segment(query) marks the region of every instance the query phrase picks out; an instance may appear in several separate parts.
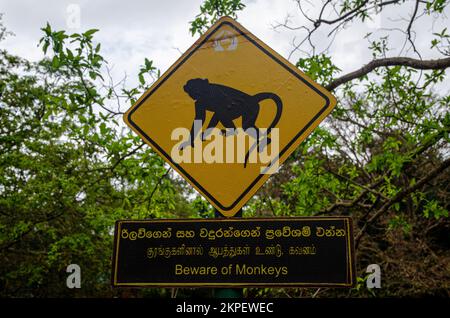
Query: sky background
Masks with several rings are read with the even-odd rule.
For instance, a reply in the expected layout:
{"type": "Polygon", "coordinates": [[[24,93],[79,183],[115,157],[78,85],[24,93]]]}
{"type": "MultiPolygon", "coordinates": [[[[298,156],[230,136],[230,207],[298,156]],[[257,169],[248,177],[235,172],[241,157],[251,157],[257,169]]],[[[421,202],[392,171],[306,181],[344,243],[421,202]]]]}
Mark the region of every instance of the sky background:
{"type": "MultiPolygon", "coordinates": [[[[3,23],[14,35],[0,43],[0,48],[5,48],[10,52],[31,60],[39,60],[44,56],[37,44],[43,33],[40,30],[48,21],[54,30],[64,29],[71,33],[83,31],[93,28],[101,29],[94,38],[103,45],[101,53],[109,63],[115,81],[119,81],[126,72],[128,84],[132,86],[137,84],[137,73],[145,58],[153,60],[155,65],[164,72],[199,36],[192,37],[189,31],[189,24],[200,11],[201,0],[127,0],[71,0],[67,1],[0,0],[0,11],[3,15],[3,23]],[[80,7],[80,28],[74,28],[69,17],[73,3],[80,7]]],[[[360,67],[372,59],[367,40],[362,39],[369,32],[373,32],[374,36],[380,36],[387,32],[391,33],[392,55],[398,55],[404,42],[405,35],[397,31],[385,30],[394,27],[404,27],[412,13],[414,1],[410,1],[402,7],[379,14],[374,21],[353,24],[337,36],[329,50],[332,60],[345,74],[360,67]]],[[[302,17],[294,0],[243,0],[247,7],[238,14],[238,21],[272,48],[287,58],[292,49],[292,39],[301,39],[305,34],[298,30],[294,31],[283,29],[274,30],[273,26],[284,21],[289,13],[292,26],[308,25],[308,21],[302,17]]],[[[428,17],[423,17],[413,25],[416,43],[424,58],[435,58],[440,56],[429,50],[432,31],[439,31],[450,24],[446,18],[434,22],[428,17]]],[[[330,42],[325,27],[322,33],[318,33],[314,38],[316,42],[327,46],[330,42]]],[[[306,54],[299,52],[291,56],[290,61],[294,63],[306,54]]],[[[315,0],[316,8],[307,8],[312,16],[319,9],[320,1],[315,0]]],[[[403,50],[402,55],[413,56],[412,52],[403,50]]]]}

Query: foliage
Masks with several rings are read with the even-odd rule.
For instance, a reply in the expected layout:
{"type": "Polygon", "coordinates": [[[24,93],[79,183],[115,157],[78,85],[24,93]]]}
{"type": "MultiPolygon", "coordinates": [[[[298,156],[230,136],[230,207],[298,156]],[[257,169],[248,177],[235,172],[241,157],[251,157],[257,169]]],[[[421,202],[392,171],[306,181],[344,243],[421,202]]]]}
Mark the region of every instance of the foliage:
{"type": "MultiPolygon", "coordinates": [[[[0,295],[34,297],[56,296],[103,297],[169,296],[169,290],[116,291],[109,288],[113,225],[117,219],[212,217],[214,212],[209,204],[190,189],[159,157],[136,136],[123,126],[120,116],[161,74],[152,61],[147,58],[139,69],[137,87],[119,89],[109,79],[108,65],[101,54],[101,45],[95,42],[95,29],[73,34],[53,30],[47,23],[40,44],[46,58],[34,63],[0,50],[0,257],[4,260],[0,272],[0,295]],[[83,270],[81,290],[67,290],[65,267],[72,263],[79,264],[83,270]]],[[[299,147],[280,169],[262,188],[245,207],[244,216],[352,215],[355,224],[358,276],[358,286],[351,290],[318,289],[249,288],[244,291],[248,297],[316,297],[339,296],[368,297],[427,295],[447,296],[450,289],[448,232],[449,228],[449,158],[450,96],[441,88],[449,78],[445,69],[418,70],[412,67],[393,65],[377,68],[369,73],[342,84],[334,91],[339,103],[331,114],[299,147]],[[365,286],[367,264],[379,264],[382,269],[382,289],[369,291],[365,286]]],[[[201,34],[220,17],[226,15],[233,17],[246,6],[238,0],[205,0],[190,28],[192,34],[201,34]]],[[[298,59],[297,67],[326,87],[342,74],[327,51],[317,55],[313,46],[311,55],[298,59]]],[[[374,1],[326,1],[340,17],[335,21],[342,27],[358,20],[370,19],[374,1]]],[[[449,56],[449,33],[445,28],[431,35],[430,48],[442,57],[449,56]]],[[[389,52],[389,35],[370,40],[369,46],[374,59],[384,58],[389,52]]],[[[447,1],[419,1],[423,15],[443,15],[447,1]]],[[[312,31],[333,21],[320,17],[314,21],[307,43],[311,43],[312,31]]],[[[0,41],[9,35],[4,28],[0,28],[0,41]]],[[[406,1],[392,1],[384,5],[401,5],[406,1]]],[[[188,297],[196,291],[185,290],[180,293],[188,297]]]]}
{"type": "MultiPolygon", "coordinates": [[[[444,70],[419,71],[413,68],[398,65],[378,68],[368,74],[343,84],[335,93],[338,99],[338,105],[328,118],[299,147],[294,154],[253,199],[244,212],[248,216],[351,215],[355,222],[358,271],[358,286],[350,291],[320,290],[320,296],[375,296],[448,295],[450,277],[444,268],[448,268],[450,256],[446,235],[450,226],[448,217],[449,201],[449,126],[450,121],[448,91],[435,89],[448,80],[444,70]],[[374,263],[382,265],[382,290],[370,290],[365,287],[366,267],[374,263]]],[[[322,53],[301,58],[296,65],[314,80],[326,87],[340,75],[340,69],[332,63],[332,56],[322,53]]],[[[248,296],[316,297],[319,290],[249,289],[248,296]]],[[[345,1],[340,3],[342,16],[359,12],[353,18],[363,20],[368,13],[363,10],[364,1],[345,1]]],[[[389,51],[389,36],[383,36],[371,41],[369,45],[374,59],[386,57],[389,51]]],[[[431,48],[436,48],[443,57],[448,56],[448,36],[445,28],[431,39],[431,48]]],[[[426,9],[441,13],[443,2],[426,4],[426,9]]],[[[318,18],[315,27],[325,22],[318,18]]],[[[313,43],[311,36],[308,43],[313,43]]]]}
{"type": "Polygon", "coordinates": [[[188,189],[168,171],[162,159],[130,132],[122,129],[120,105],[112,111],[113,102],[120,93],[128,105],[149,85],[144,78],[146,74],[156,77],[159,73],[147,58],[139,73],[140,87],[116,93],[115,86],[104,81],[104,67],[106,63],[101,55],[101,45],[93,42],[96,29],[70,35],[62,31],[54,31],[47,23],[40,45],[48,57],[37,63],[32,63],[3,51],[0,52],[0,226],[0,254],[4,262],[0,271],[1,296],[111,296],[114,292],[109,288],[112,241],[111,232],[116,219],[171,217],[176,211],[184,211],[185,217],[194,216],[192,207],[184,195],[188,189]],[[66,267],[73,262],[82,268],[83,289],[74,292],[65,287],[66,267]]]}
{"type": "Polygon", "coordinates": [[[239,0],[207,0],[200,6],[200,13],[196,16],[194,20],[190,22],[190,31],[192,35],[198,34],[201,35],[213,24],[221,17],[225,16],[229,16],[233,18],[237,18],[236,12],[244,9],[245,5],[239,0]]]}

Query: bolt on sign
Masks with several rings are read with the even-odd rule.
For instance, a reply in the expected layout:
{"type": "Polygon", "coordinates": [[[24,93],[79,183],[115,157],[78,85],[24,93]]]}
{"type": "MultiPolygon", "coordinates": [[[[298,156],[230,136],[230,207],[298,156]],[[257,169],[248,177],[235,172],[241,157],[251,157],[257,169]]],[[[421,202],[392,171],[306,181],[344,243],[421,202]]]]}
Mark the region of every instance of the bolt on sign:
{"type": "Polygon", "coordinates": [[[113,287],[259,287],[263,286],[306,287],[353,287],[355,283],[355,268],[353,244],[352,222],[350,217],[297,217],[299,218],[200,219],[148,220],[117,221],[115,226],[112,283],[113,287]]]}
{"type": "Polygon", "coordinates": [[[298,69],[231,18],[224,17],[217,22],[180,57],[124,115],[125,122],[215,207],[226,217],[234,216],[298,146],[332,110],[337,102],[331,93],[313,81],[298,69]]]}

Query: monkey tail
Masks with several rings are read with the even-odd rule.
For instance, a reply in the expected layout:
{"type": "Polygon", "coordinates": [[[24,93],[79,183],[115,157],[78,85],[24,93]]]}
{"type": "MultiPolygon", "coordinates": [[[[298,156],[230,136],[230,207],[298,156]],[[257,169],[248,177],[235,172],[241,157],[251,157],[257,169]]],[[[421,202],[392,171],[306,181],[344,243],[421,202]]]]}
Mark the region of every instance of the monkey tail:
{"type": "MultiPolygon", "coordinates": [[[[283,107],[281,98],[277,95],[273,93],[265,92],[261,93],[260,93],[253,96],[254,100],[258,103],[266,99],[272,99],[275,103],[277,107],[276,115],[275,116],[272,122],[267,129],[266,132],[261,135],[262,138],[266,137],[270,134],[271,130],[271,129],[275,127],[279,121],[281,117],[283,107]]],[[[257,140],[250,148],[246,154],[244,164],[244,168],[246,167],[249,157],[252,151],[257,147],[259,148],[260,139],[261,139],[259,135],[259,130],[257,133],[257,140]]]]}
{"type": "Polygon", "coordinates": [[[282,104],[281,98],[277,95],[273,93],[263,92],[265,93],[260,93],[253,96],[253,97],[258,103],[266,99],[272,99],[275,103],[277,107],[277,111],[275,116],[272,122],[269,126],[267,130],[265,135],[269,135],[272,128],[276,126],[280,119],[282,112],[283,105],[282,104]]]}

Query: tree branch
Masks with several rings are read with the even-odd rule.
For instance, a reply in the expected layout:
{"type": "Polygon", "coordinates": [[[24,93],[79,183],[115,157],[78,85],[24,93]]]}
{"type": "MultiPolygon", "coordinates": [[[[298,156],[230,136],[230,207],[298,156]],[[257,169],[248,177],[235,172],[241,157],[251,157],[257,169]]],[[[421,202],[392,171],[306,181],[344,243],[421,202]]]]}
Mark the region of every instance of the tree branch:
{"type": "Polygon", "coordinates": [[[413,14],[407,28],[407,38],[411,45],[415,53],[416,52],[418,55],[420,59],[421,56],[419,52],[418,52],[414,43],[411,36],[411,29],[413,24],[416,19],[418,9],[420,1],[418,0],[416,0],[416,1],[413,14]]]}
{"type": "Polygon", "coordinates": [[[147,211],[151,210],[150,209],[151,203],[152,203],[152,199],[156,191],[161,184],[164,178],[169,174],[172,169],[170,166],[169,170],[168,168],[164,174],[160,176],[157,182],[152,190],[152,191],[148,199],[147,211]]]}
{"type": "MultiPolygon", "coordinates": [[[[332,212],[337,208],[342,207],[348,207],[346,208],[352,207],[360,203],[361,199],[369,192],[370,192],[374,191],[373,188],[377,187],[383,180],[383,178],[380,178],[372,184],[368,186],[362,186],[363,190],[352,200],[341,201],[337,201],[332,205],[327,208],[320,211],[315,215],[321,215],[328,214],[332,212]]],[[[386,197],[377,191],[376,192],[375,190],[376,194],[378,198],[381,196],[386,197]]]]}
{"type": "Polygon", "coordinates": [[[440,165],[433,170],[427,175],[421,179],[415,184],[398,192],[397,194],[388,201],[384,203],[378,211],[371,217],[367,221],[363,226],[357,236],[355,240],[355,246],[357,247],[367,227],[367,225],[371,223],[384,213],[394,204],[401,201],[406,197],[436,177],[450,166],[450,158],[441,163],[440,165]]]}
{"type": "Polygon", "coordinates": [[[450,67],[450,58],[446,58],[433,60],[422,60],[405,57],[392,57],[388,58],[377,59],[372,61],[366,65],[359,69],[355,71],[345,75],[333,81],[328,85],[325,88],[331,91],[335,89],[339,86],[354,79],[359,78],[369,73],[375,69],[379,67],[394,66],[405,66],[410,67],[415,69],[426,70],[430,70],[445,69],[450,67]]]}

